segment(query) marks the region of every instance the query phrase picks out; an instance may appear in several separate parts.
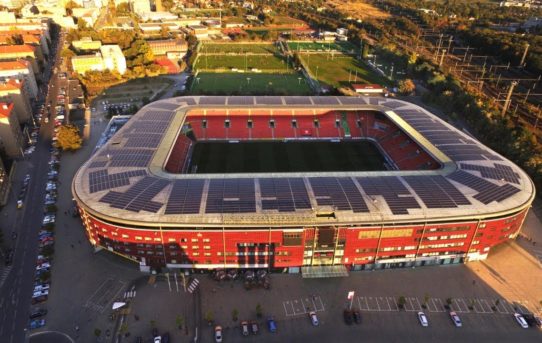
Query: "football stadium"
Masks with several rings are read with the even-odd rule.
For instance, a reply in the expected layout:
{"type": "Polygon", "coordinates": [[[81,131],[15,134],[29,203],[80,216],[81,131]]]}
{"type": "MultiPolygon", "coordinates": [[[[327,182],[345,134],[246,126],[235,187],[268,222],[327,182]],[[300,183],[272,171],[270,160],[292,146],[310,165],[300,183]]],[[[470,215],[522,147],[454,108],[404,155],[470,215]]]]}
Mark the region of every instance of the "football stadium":
{"type": "Polygon", "coordinates": [[[535,194],[534,184],[521,169],[472,137],[416,105],[395,99],[370,97],[206,96],[188,96],[162,100],[146,105],[82,166],[73,179],[72,190],[88,239],[97,250],[105,249],[134,261],[145,271],[162,267],[192,269],[258,268],[295,273],[302,272],[304,276],[341,275],[351,270],[374,269],[458,263],[486,258],[492,247],[518,235],[535,194]]]}

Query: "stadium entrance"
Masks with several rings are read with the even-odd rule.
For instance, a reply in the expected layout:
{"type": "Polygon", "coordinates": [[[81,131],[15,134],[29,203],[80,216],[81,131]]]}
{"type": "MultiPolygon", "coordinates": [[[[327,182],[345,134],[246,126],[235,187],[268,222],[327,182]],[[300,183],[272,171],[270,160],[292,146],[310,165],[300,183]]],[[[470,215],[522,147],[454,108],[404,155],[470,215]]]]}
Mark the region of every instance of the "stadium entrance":
{"type": "Polygon", "coordinates": [[[332,227],[318,227],[313,229],[314,233],[314,238],[311,240],[307,240],[305,244],[304,261],[304,265],[317,266],[329,266],[342,264],[341,260],[344,253],[345,240],[340,238],[339,229],[332,227]]]}

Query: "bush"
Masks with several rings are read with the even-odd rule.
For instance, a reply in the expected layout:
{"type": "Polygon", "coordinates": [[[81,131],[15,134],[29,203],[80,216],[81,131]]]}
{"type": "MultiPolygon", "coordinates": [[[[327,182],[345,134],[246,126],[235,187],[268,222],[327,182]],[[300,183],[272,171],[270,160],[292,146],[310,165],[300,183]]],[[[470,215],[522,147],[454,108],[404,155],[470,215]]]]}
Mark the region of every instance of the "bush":
{"type": "Polygon", "coordinates": [[[398,298],[397,305],[399,308],[400,309],[404,309],[405,304],[406,302],[406,298],[403,296],[401,296],[398,298]]]}
{"type": "Polygon", "coordinates": [[[58,144],[62,150],[76,150],[81,148],[82,143],[82,139],[79,134],[79,130],[76,126],[72,125],[62,125],[59,130],[57,137],[58,137],[58,144]]]}
{"type": "Polygon", "coordinates": [[[233,309],[232,312],[232,319],[233,321],[237,321],[238,319],[238,317],[239,313],[237,309],[233,309]]]}

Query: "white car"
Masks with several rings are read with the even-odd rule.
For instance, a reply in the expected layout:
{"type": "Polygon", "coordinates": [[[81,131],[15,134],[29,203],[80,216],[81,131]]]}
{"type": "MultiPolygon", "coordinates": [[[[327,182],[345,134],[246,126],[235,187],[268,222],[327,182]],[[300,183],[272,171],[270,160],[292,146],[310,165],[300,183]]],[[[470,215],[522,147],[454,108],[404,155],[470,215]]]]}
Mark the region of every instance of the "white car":
{"type": "Polygon", "coordinates": [[[449,314],[452,321],[456,327],[462,327],[462,323],[460,318],[457,314],[456,312],[452,311],[449,314]]]}
{"type": "Polygon", "coordinates": [[[216,326],[215,329],[215,342],[217,343],[221,343],[222,341],[222,327],[220,326],[216,326]]]}
{"type": "Polygon", "coordinates": [[[51,264],[46,262],[41,264],[37,266],[36,265],[36,270],[44,269],[52,267],[49,265],[51,264]]]}
{"type": "Polygon", "coordinates": [[[521,327],[525,329],[529,328],[529,326],[527,322],[524,317],[520,314],[518,313],[514,313],[514,316],[516,320],[521,327]]]}
{"type": "Polygon", "coordinates": [[[154,337],[154,343],[161,343],[162,341],[161,336],[158,336],[154,337]]]}
{"type": "Polygon", "coordinates": [[[312,311],[310,313],[309,311],[309,315],[312,325],[314,326],[318,326],[319,324],[318,318],[317,317],[316,312],[312,311]]]}
{"type": "Polygon", "coordinates": [[[427,317],[424,312],[418,312],[417,315],[419,321],[423,328],[424,327],[428,327],[429,325],[427,317]]]}
{"type": "Polygon", "coordinates": [[[56,217],[52,215],[50,216],[45,216],[42,222],[43,226],[44,225],[51,223],[54,223],[56,218],[54,218],[56,217]]]}
{"type": "Polygon", "coordinates": [[[42,285],[38,285],[34,287],[34,292],[43,291],[48,291],[50,287],[48,284],[44,284],[42,285]]]}
{"type": "Polygon", "coordinates": [[[47,290],[40,290],[42,291],[37,291],[33,292],[33,298],[36,298],[42,296],[48,295],[49,291],[47,290]]]}

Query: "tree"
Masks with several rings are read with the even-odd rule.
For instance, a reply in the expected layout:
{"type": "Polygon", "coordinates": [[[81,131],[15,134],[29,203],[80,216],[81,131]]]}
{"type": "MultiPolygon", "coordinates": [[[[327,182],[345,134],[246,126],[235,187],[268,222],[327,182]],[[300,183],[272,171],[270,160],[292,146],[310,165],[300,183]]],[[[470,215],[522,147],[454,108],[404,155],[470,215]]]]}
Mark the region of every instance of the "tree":
{"type": "Polygon", "coordinates": [[[399,92],[405,95],[409,95],[414,91],[416,87],[414,83],[411,79],[402,79],[404,80],[400,80],[398,84],[399,88],[399,92]]]}
{"type": "Polygon", "coordinates": [[[256,314],[258,318],[261,318],[262,316],[262,312],[263,312],[261,304],[258,303],[256,306],[256,314]]]}
{"type": "Polygon", "coordinates": [[[445,307],[446,309],[450,309],[453,302],[453,299],[452,298],[448,298],[446,299],[446,303],[445,307]]]}
{"type": "Polygon", "coordinates": [[[94,334],[96,337],[100,337],[102,332],[101,329],[97,328],[94,329],[94,334]]]}
{"type": "Polygon", "coordinates": [[[81,148],[82,142],[82,138],[80,137],[79,130],[76,126],[68,124],[69,125],[62,125],[59,130],[57,137],[58,137],[58,143],[60,147],[64,150],[76,150],[81,148]]]}
{"type": "Polygon", "coordinates": [[[176,324],[179,329],[182,330],[183,326],[184,320],[182,316],[178,315],[176,318],[176,324]]]}
{"type": "Polygon", "coordinates": [[[204,317],[205,321],[206,321],[210,324],[212,324],[213,320],[214,320],[214,316],[212,311],[207,311],[204,317]]]}
{"type": "Polygon", "coordinates": [[[422,306],[424,309],[427,308],[427,305],[430,298],[430,295],[427,293],[425,293],[424,298],[422,305],[422,306]]]}
{"type": "Polygon", "coordinates": [[[369,54],[370,47],[369,47],[368,43],[364,42],[362,50],[362,57],[363,59],[367,59],[367,58],[369,54]]]}
{"type": "Polygon", "coordinates": [[[406,298],[404,296],[400,296],[397,301],[397,304],[399,309],[403,309],[405,305],[406,301],[406,298]]]}
{"type": "Polygon", "coordinates": [[[76,55],[72,50],[68,48],[63,48],[61,52],[61,57],[68,58],[70,58],[76,56],[76,55]]]}
{"type": "Polygon", "coordinates": [[[238,320],[238,316],[239,312],[237,309],[233,309],[232,312],[232,319],[233,321],[237,321],[238,320]]]}

